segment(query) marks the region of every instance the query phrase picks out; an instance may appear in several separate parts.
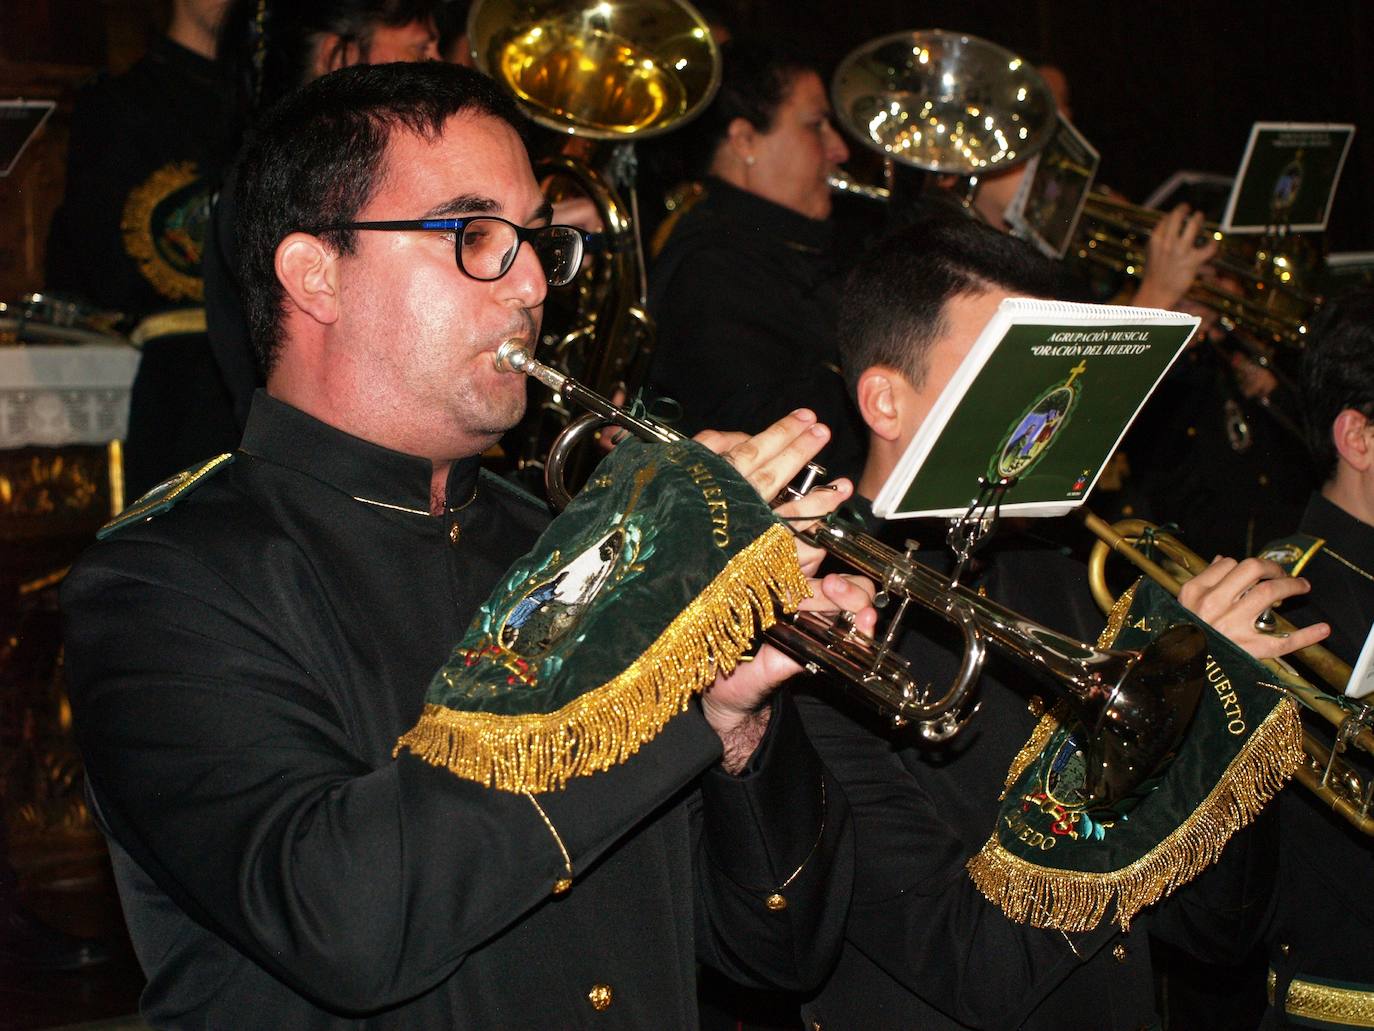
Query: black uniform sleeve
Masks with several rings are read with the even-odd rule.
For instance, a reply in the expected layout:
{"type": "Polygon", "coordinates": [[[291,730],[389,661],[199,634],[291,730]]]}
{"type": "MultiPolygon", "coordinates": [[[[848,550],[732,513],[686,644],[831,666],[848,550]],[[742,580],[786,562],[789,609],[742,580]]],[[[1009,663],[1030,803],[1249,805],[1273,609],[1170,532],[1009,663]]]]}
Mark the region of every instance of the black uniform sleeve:
{"type": "MultiPolygon", "coordinates": [[[[105,560],[83,564],[64,589],[68,661],[79,736],[91,784],[111,834],[180,906],[299,992],[339,1010],[371,1009],[411,997],[442,980],[471,951],[546,899],[565,867],[554,837],[528,797],[483,788],[408,756],[377,766],[358,757],[343,718],[306,657],[289,654],[261,629],[253,602],[181,550],[154,541],[101,546],[105,560]]],[[[718,740],[699,715],[680,716],[628,763],[540,798],[577,871],[583,871],[640,821],[683,790],[721,754],[718,740]]]]}
{"type": "Polygon", "coordinates": [[[1156,907],[1150,926],[1151,934],[1204,962],[1221,964],[1241,962],[1259,942],[1274,910],[1279,856],[1277,804],[1271,803],[1254,823],[1233,835],[1217,863],[1156,907]]]}
{"type": "Polygon", "coordinates": [[[1074,969],[1082,956],[1096,950],[1115,930],[1109,925],[1073,938],[1015,924],[975,889],[964,868],[969,854],[955,829],[945,821],[921,783],[900,761],[890,744],[852,716],[815,697],[802,696],[797,700],[809,735],[821,757],[842,785],[853,812],[856,859],[853,897],[846,933],[849,943],[909,991],[958,1021],[976,1026],[1000,1027],[1015,1019],[1031,999],[1047,993],[1074,969]]]}
{"type": "Polygon", "coordinates": [[[152,297],[152,292],[125,251],[120,226],[125,199],[137,182],[137,174],[150,172],[142,147],[146,133],[140,132],[139,119],[129,112],[119,89],[106,80],[87,86],[78,96],[73,112],[63,201],[50,225],[45,255],[46,287],[113,310],[152,297]]]}
{"type": "Polygon", "coordinates": [[[702,903],[697,912],[699,958],[744,984],[804,991],[816,986],[832,966],[840,947],[853,872],[853,840],[847,800],[810,743],[789,694],[778,695],[765,739],[743,776],[732,777],[717,766],[703,777],[698,818],[697,875],[702,903]]]}

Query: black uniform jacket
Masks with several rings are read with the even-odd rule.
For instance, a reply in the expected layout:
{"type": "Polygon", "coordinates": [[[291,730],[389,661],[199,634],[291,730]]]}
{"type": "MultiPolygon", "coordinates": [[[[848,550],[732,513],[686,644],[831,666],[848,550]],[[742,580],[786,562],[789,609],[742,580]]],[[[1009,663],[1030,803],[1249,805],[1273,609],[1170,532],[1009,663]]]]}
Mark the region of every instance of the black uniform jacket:
{"type": "Polygon", "coordinates": [[[811,407],[831,429],[833,437],[818,459],[831,475],[855,477],[861,470],[864,435],[840,373],[835,338],[838,289],[833,272],[830,223],[811,219],[716,179],[707,179],[705,196],[683,215],[650,273],[649,306],[658,326],[649,379],[651,392],[678,400],[684,412],[679,428],[690,434],[708,427],[757,433],[798,407],[811,407]]]}
{"type": "Polygon", "coordinates": [[[149,980],[142,1006],[154,1026],[182,1028],[319,1028],[695,1027],[695,963],[702,958],[745,980],[814,984],[837,945],[847,896],[847,819],[842,794],[822,787],[822,770],[789,705],[779,705],[760,752],[740,779],[719,772],[719,741],[695,708],[675,719],[628,763],[536,798],[487,789],[391,749],[419,715],[426,686],[492,586],[547,522],[543,509],[465,460],[449,476],[450,514],[428,515],[430,463],[358,441],[260,393],[237,459],[167,512],[92,547],[63,588],[72,699],[90,786],[109,837],[130,932],[149,980]],[[797,868],[782,911],[768,910],[765,898],[797,868]],[[565,871],[560,838],[576,875],[570,892],[550,893],[565,871]]]}
{"type": "MultiPolygon", "coordinates": [[[[1290,979],[1320,980],[1374,994],[1374,841],[1359,832],[1303,787],[1292,786],[1280,796],[1281,851],[1279,905],[1268,936],[1277,1000],[1285,999],[1290,979]]],[[[1300,626],[1325,620],[1333,630],[1325,645],[1347,662],[1354,663],[1374,620],[1374,529],[1314,492],[1303,514],[1300,531],[1325,541],[1299,572],[1313,584],[1309,594],[1285,603],[1282,614],[1300,626]]],[[[1305,714],[1305,723],[1329,746],[1333,735],[1331,725],[1305,714]]],[[[1367,776],[1370,764],[1364,752],[1351,752],[1346,757],[1367,776]]],[[[1280,1009],[1270,1008],[1265,1026],[1285,1027],[1280,1009]]]]}
{"type": "MultiPolygon", "coordinates": [[[[977,687],[981,707],[961,734],[944,749],[929,749],[827,695],[801,699],[803,717],[815,745],[846,791],[854,812],[856,858],[854,896],[841,959],[825,987],[803,1012],[824,1029],[1034,1028],[1044,1031],[1134,1029],[1157,1025],[1148,935],[1157,934],[1197,955],[1217,959],[1256,942],[1274,878],[1264,850],[1245,846],[1246,831],[1237,836],[1221,863],[1167,901],[1137,916],[1125,935],[1108,919],[1093,932],[1069,935],[1014,924],[974,888],[964,864],[993,834],[1007,769],[1037,723],[1026,702],[1033,694],[1052,702],[1057,690],[1026,667],[993,652],[977,687]]],[[[1032,541],[1012,537],[995,543],[976,574],[964,581],[1002,604],[1045,624],[1091,643],[1105,622],[1091,602],[1083,565],[1032,541]]],[[[942,690],[953,680],[962,648],[950,624],[917,609],[899,646],[918,677],[942,690]]],[[[912,536],[938,544],[944,528],[901,521],[878,525],[893,546],[912,536]]],[[[934,548],[918,553],[917,559],[943,570],[949,553],[934,548]]]]}

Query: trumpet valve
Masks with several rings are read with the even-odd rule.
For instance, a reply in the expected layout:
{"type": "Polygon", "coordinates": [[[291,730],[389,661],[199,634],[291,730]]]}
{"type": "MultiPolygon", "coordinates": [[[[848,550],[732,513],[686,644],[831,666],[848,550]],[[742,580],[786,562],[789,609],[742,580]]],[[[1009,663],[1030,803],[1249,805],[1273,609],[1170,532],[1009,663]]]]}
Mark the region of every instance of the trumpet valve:
{"type": "Polygon", "coordinates": [[[816,482],[820,477],[825,475],[826,468],[810,461],[800,475],[799,481],[795,484],[788,484],[774,499],[770,507],[776,507],[787,502],[804,499],[816,486],[816,482]]]}

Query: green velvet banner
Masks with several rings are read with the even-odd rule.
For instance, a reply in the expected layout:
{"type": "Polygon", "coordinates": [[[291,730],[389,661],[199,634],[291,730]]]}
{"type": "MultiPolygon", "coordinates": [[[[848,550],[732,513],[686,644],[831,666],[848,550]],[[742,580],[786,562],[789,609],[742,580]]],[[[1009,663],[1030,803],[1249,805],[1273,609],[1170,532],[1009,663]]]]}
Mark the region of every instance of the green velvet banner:
{"type": "Polygon", "coordinates": [[[1182,608],[1168,593],[1148,579],[1120,599],[1100,643],[1123,649],[1139,648],[1169,627],[1189,620],[1203,627],[1207,637],[1206,686],[1191,727],[1171,761],[1132,795],[1109,807],[1092,807],[1079,801],[1084,777],[1083,731],[1061,705],[1043,719],[1011,769],[996,832],[969,864],[970,874],[982,892],[1017,922],[1079,932],[1095,927],[1109,910],[1124,929],[1136,913],[1189,881],[1217,860],[1229,836],[1252,820],[1301,763],[1301,727],[1295,703],[1282,694],[1266,668],[1182,608]]]}
{"type": "Polygon", "coordinates": [[[761,630],[774,623],[776,606],[791,612],[808,592],[791,533],[728,462],[696,443],[648,444],[629,439],[600,464],[591,480],[483,604],[459,645],[431,682],[422,718],[397,744],[467,779],[510,791],[544,791],[623,761],[686,707],[690,696],[733,667],[761,630]]]}

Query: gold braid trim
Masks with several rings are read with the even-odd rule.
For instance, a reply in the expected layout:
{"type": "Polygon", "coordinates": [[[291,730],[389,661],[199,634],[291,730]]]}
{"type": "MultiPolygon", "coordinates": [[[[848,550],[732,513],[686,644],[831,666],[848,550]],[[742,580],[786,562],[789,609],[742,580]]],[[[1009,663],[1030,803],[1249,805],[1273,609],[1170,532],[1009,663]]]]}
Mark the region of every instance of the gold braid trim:
{"type": "Polygon", "coordinates": [[[144,318],[130,333],[129,340],[137,347],[141,347],[151,340],[165,336],[207,332],[207,317],[205,308],[182,308],[155,313],[144,318]]]}
{"type": "Polygon", "coordinates": [[[1145,855],[1125,868],[1105,873],[1053,870],[1035,865],[1004,849],[995,833],[966,866],[977,888],[1013,921],[1069,932],[1082,932],[1096,928],[1111,903],[1115,902],[1116,920],[1124,932],[1137,913],[1188,882],[1216,861],[1230,836],[1249,823],[1281,788],[1303,760],[1301,724],[1296,703],[1283,697],[1239,751],[1207,797],[1185,821],[1145,855]]]}
{"type": "MultiPolygon", "coordinates": [[[[1034,729],[1031,736],[1014,758],[1008,770],[1001,798],[1005,798],[1007,792],[1019,778],[1029,764],[1039,755],[1061,723],[1071,715],[1068,705],[1061,701],[1044,714],[1034,729]]],[[[1110,648],[1125,623],[1140,581],[1136,581],[1115,602],[1097,642],[1099,648],[1110,648]]]]}
{"type": "Polygon", "coordinates": [[[417,725],[399,739],[393,757],[403,746],[431,764],[445,767],[457,776],[506,791],[536,793],[562,788],[570,778],[603,771],[628,759],[660,732],[670,718],[686,709],[690,697],[711,683],[719,672],[731,672],[758,633],[776,623],[774,599],[789,613],[811,592],[797,561],[795,539],[790,529],[778,523],[740,552],[629,667],[610,681],[583,694],[554,712],[519,715],[465,712],[427,704],[417,725]]]}
{"type": "MultiPolygon", "coordinates": [[[[1291,1016],[1346,1027],[1374,1028],[1374,990],[1342,987],[1294,977],[1290,982],[1283,1004],[1284,1011],[1291,1016]]],[[[1276,973],[1271,969],[1268,976],[1269,1002],[1275,1004],[1276,973]]]]}

